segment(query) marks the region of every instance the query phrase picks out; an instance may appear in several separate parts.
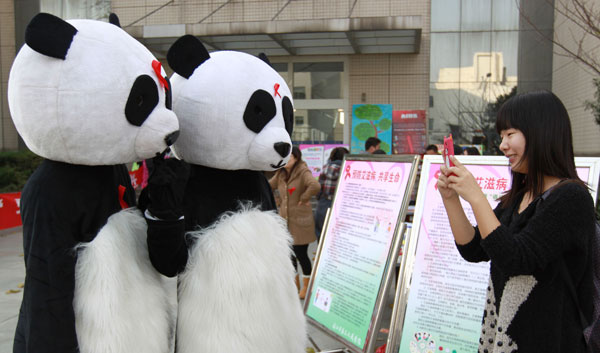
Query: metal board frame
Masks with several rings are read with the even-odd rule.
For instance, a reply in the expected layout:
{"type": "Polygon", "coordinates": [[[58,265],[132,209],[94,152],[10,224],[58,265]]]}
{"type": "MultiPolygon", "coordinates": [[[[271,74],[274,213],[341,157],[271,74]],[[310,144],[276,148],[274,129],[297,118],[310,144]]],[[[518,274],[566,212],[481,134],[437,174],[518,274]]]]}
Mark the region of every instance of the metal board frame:
{"type": "Polygon", "coordinates": [[[353,353],[370,353],[374,351],[374,340],[378,332],[381,319],[381,313],[384,302],[385,295],[389,289],[398,255],[402,235],[406,227],[404,221],[414,186],[417,173],[417,167],[420,161],[420,155],[347,155],[341,167],[341,171],[345,170],[346,161],[396,162],[407,163],[411,163],[411,167],[410,174],[403,198],[398,216],[390,249],[384,269],[369,327],[365,344],[362,350],[306,314],[312,297],[313,287],[315,280],[320,273],[320,266],[321,256],[328,232],[331,210],[333,208],[338,197],[339,188],[336,186],[336,191],[333,199],[331,208],[328,210],[317,252],[304,304],[304,312],[308,321],[315,326],[339,342],[349,351],[353,353]]]}

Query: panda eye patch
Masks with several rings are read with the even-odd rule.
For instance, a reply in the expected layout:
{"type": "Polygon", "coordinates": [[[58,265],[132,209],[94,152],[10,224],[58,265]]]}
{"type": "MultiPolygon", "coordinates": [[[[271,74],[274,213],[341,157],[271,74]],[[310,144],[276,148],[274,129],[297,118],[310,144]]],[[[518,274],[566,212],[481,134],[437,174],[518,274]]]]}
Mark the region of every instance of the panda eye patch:
{"type": "Polygon", "coordinates": [[[282,103],[282,112],[285,124],[285,127],[289,135],[291,136],[292,134],[294,118],[294,111],[293,106],[290,99],[287,96],[283,98],[282,103]]]}
{"type": "Polygon", "coordinates": [[[268,92],[264,90],[258,90],[253,93],[248,102],[243,117],[244,123],[252,132],[258,133],[276,116],[276,108],[274,100],[268,92]]]}
{"type": "Polygon", "coordinates": [[[148,75],[139,75],[136,79],[131,89],[125,108],[125,114],[128,121],[135,126],[141,126],[159,102],[158,90],[155,81],[148,75]]]}

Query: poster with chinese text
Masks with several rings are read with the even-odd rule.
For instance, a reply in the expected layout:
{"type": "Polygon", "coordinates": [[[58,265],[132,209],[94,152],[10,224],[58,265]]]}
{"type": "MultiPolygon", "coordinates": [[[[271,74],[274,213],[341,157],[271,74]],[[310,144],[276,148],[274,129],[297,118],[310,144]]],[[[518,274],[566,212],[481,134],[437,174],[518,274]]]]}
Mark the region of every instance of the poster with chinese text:
{"type": "MultiPolygon", "coordinates": [[[[416,204],[413,231],[407,243],[408,249],[406,253],[408,263],[401,284],[400,294],[396,299],[392,345],[400,348],[390,352],[408,352],[412,353],[425,352],[476,353],[479,342],[481,323],[489,276],[489,263],[469,263],[463,260],[456,248],[446,212],[440,195],[437,189],[437,181],[442,161],[441,156],[424,156],[416,204]]],[[[511,173],[506,158],[502,156],[460,156],[459,159],[473,175],[492,206],[495,207],[498,198],[511,187],[511,173]]],[[[583,181],[598,179],[600,158],[593,161],[576,158],[577,171],[583,181]]],[[[470,204],[461,199],[461,203],[470,222],[476,224],[470,204]]],[[[598,182],[590,182],[591,188],[597,188],[598,182]]],[[[596,191],[592,191],[595,200],[596,191]]]]}
{"type": "Polygon", "coordinates": [[[403,110],[401,111],[393,111],[392,151],[393,154],[423,154],[425,151],[427,135],[426,126],[426,110],[403,110]]]}
{"type": "Polygon", "coordinates": [[[368,336],[377,300],[380,295],[384,273],[394,255],[391,250],[397,231],[397,227],[402,211],[403,201],[407,194],[407,190],[414,180],[413,162],[354,160],[345,160],[322,246],[313,275],[310,292],[306,299],[305,308],[307,317],[338,337],[355,351],[363,351],[368,343],[368,336]]]}

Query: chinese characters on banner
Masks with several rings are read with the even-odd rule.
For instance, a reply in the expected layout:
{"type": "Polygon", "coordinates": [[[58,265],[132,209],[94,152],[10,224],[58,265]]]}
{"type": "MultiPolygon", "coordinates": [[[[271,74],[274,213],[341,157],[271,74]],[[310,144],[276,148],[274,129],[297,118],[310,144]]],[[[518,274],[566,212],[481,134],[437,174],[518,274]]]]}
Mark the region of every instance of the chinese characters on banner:
{"type": "MultiPolygon", "coordinates": [[[[456,248],[446,212],[440,195],[437,189],[437,179],[440,174],[440,164],[430,163],[426,160],[423,165],[416,208],[422,211],[420,218],[414,220],[420,223],[420,227],[412,226],[418,238],[411,285],[401,337],[400,352],[412,352],[422,344],[433,351],[464,353],[475,353],[477,350],[489,271],[489,263],[469,263],[463,260],[456,248]]],[[[493,208],[499,197],[510,188],[510,169],[503,163],[502,165],[466,165],[467,169],[472,173],[493,208]]],[[[461,202],[471,223],[476,224],[470,205],[461,198],[461,202]]]]}
{"type": "Polygon", "coordinates": [[[403,110],[401,111],[393,111],[392,154],[422,154],[425,152],[425,148],[427,136],[426,125],[426,110],[403,110]]]}
{"type": "Polygon", "coordinates": [[[16,227],[22,224],[21,220],[20,209],[20,202],[21,192],[11,193],[0,194],[0,229],[4,229],[16,227]]]}
{"type": "MultiPolygon", "coordinates": [[[[457,250],[442,199],[437,189],[437,179],[440,175],[441,157],[424,158],[415,212],[415,221],[411,238],[411,248],[416,243],[416,251],[412,249],[407,250],[415,255],[406,307],[400,340],[399,352],[419,352],[423,351],[465,353],[473,353],[477,352],[489,274],[489,263],[470,263],[463,260],[457,250]]],[[[486,157],[486,162],[464,165],[473,175],[492,207],[496,206],[499,197],[511,188],[510,169],[507,165],[505,157],[499,157],[486,157]]],[[[579,166],[577,170],[579,177],[586,182],[591,178],[591,168],[579,166]]],[[[476,224],[475,218],[469,203],[461,199],[461,203],[470,222],[476,224]]],[[[595,189],[596,184],[592,182],[590,188],[595,189]]],[[[595,191],[590,191],[595,199],[595,191]]]]}

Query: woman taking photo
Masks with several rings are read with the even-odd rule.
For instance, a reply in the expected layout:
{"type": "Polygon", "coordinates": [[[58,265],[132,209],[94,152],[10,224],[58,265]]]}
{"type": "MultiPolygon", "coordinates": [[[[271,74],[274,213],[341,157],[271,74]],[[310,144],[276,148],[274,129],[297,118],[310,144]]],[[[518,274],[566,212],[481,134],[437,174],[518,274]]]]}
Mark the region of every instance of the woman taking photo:
{"type": "Polygon", "coordinates": [[[512,175],[512,188],[501,197],[498,206],[493,211],[472,174],[452,156],[455,167],[443,167],[437,184],[444,203],[458,250],[463,258],[470,262],[490,261],[490,278],[481,332],[479,352],[584,352],[585,348],[578,304],[590,322],[592,313],[591,242],[594,232],[594,210],[593,201],[586,186],[577,175],[575,167],[570,122],[566,109],[554,94],[545,91],[520,94],[506,102],[498,112],[496,128],[502,139],[500,150],[508,157],[512,175]],[[460,203],[459,197],[471,204],[477,223],[476,228],[470,224],[460,203]],[[569,280],[573,283],[577,293],[576,299],[569,289],[569,280]]]}
{"type": "MultiPolygon", "coordinates": [[[[311,261],[308,256],[308,245],[316,240],[314,219],[310,199],[320,191],[321,187],[318,181],[314,178],[307,165],[302,159],[301,151],[297,146],[293,146],[290,159],[286,166],[278,171],[269,181],[271,188],[279,193],[279,215],[287,220],[288,228],[293,238],[293,249],[295,257],[291,259],[296,270],[297,266],[296,259],[300,262],[303,274],[303,286],[300,290],[299,295],[300,299],[304,299],[307,289],[312,269],[311,261]]],[[[295,284],[299,287],[299,276],[297,275],[295,284]]]]}

